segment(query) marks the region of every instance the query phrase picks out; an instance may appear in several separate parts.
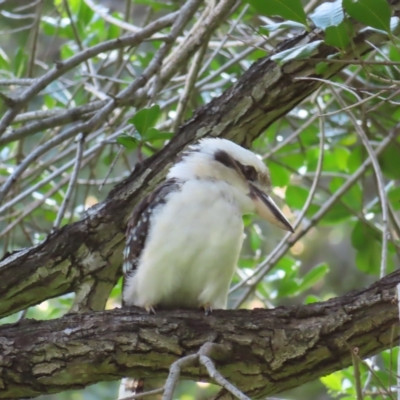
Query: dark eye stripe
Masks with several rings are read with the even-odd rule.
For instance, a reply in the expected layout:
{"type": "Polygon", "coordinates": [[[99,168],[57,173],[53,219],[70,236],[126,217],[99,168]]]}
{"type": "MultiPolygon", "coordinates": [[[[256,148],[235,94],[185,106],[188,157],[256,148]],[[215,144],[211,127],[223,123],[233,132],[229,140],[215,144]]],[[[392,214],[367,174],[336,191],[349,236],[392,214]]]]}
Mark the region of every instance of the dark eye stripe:
{"type": "Polygon", "coordinates": [[[229,155],[229,154],[222,150],[218,150],[214,155],[214,159],[229,168],[237,169],[236,168],[235,162],[229,155]]]}
{"type": "Polygon", "coordinates": [[[246,179],[252,182],[256,181],[258,178],[258,174],[256,170],[253,166],[249,165],[244,165],[237,161],[232,158],[229,154],[222,150],[218,150],[214,155],[214,159],[229,168],[237,170],[239,169],[240,171],[246,179]]]}

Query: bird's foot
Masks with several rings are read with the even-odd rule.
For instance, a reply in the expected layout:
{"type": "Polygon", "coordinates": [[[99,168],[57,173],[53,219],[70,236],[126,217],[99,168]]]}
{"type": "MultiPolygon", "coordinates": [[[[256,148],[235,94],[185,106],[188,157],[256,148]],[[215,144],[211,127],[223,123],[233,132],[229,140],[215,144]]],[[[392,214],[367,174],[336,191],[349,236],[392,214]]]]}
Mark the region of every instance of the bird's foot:
{"type": "Polygon", "coordinates": [[[213,311],[211,303],[206,303],[202,305],[201,308],[204,309],[205,315],[207,316],[211,315],[212,311],[213,311]]]}
{"type": "Polygon", "coordinates": [[[156,314],[154,307],[150,305],[151,306],[146,306],[144,307],[147,313],[150,314],[156,314]]]}

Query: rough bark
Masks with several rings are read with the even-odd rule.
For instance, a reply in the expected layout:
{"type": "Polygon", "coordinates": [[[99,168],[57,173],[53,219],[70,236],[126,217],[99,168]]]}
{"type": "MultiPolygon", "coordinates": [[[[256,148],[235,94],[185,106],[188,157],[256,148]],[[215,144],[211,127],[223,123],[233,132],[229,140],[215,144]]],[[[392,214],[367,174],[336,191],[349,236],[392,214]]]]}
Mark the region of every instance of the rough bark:
{"type": "MultiPolygon", "coordinates": [[[[46,299],[77,290],[85,297],[84,307],[89,310],[99,310],[103,308],[107,297],[118,276],[124,242],[125,223],[132,209],[163,177],[176,156],[189,144],[205,136],[220,136],[230,139],[247,147],[273,122],[292,109],[321,85],[321,81],[295,80],[299,77],[315,77],[315,63],[308,59],[291,61],[282,66],[266,57],[256,61],[234,86],[205,106],[195,112],[194,117],[181,127],[178,133],[163,150],[137,167],[130,177],[112,191],[105,201],[91,208],[80,221],[66,226],[49,235],[43,243],[17,252],[5,258],[0,264],[0,318],[39,303],[46,299]]],[[[372,49],[366,40],[377,46],[387,40],[386,36],[368,30],[355,36],[353,46],[343,55],[342,59],[356,58],[372,49]]],[[[300,35],[281,44],[276,51],[282,51],[320,39],[321,31],[316,30],[300,35]]],[[[347,65],[327,61],[328,67],[321,78],[329,78],[347,65]]],[[[311,58],[324,58],[338,51],[322,44],[311,58]]],[[[392,8],[397,10],[400,0],[391,0],[392,8]]],[[[355,24],[355,31],[361,27],[355,24]]]]}
{"type": "MultiPolygon", "coordinates": [[[[370,356],[397,344],[399,336],[398,310],[395,294],[396,285],[400,282],[400,271],[396,271],[368,288],[320,303],[303,306],[280,307],[272,310],[216,311],[208,318],[199,311],[161,311],[154,315],[148,315],[136,308],[81,314],[70,314],[60,319],[46,321],[24,320],[18,323],[2,326],[0,330],[0,398],[19,398],[83,387],[99,381],[114,380],[129,375],[137,376],[166,377],[172,362],[185,355],[197,352],[200,346],[208,341],[223,344],[229,355],[216,361],[218,370],[230,381],[253,398],[276,393],[312,380],[351,364],[351,351],[357,350],[360,357],[370,356]]],[[[210,380],[202,367],[195,367],[183,371],[183,377],[195,380],[210,380]]]]}

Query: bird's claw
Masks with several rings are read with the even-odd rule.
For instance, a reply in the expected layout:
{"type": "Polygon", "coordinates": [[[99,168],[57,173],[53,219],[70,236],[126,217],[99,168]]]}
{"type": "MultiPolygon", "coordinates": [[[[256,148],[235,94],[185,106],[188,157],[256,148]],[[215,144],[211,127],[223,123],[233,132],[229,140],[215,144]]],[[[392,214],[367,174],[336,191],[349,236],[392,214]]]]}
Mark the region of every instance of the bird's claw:
{"type": "Polygon", "coordinates": [[[155,310],[153,306],[145,306],[145,309],[148,314],[156,314],[155,310]]]}
{"type": "Polygon", "coordinates": [[[206,303],[201,306],[204,310],[206,316],[212,315],[211,314],[213,310],[211,304],[212,303],[206,303]]]}

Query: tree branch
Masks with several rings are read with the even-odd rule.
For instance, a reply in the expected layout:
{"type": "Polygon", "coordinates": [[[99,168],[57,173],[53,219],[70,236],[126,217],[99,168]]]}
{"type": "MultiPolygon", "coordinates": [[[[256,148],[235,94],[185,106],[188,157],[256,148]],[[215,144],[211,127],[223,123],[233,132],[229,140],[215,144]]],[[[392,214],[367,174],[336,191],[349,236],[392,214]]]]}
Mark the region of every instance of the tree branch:
{"type": "MultiPolygon", "coordinates": [[[[114,283],[120,267],[126,221],[133,207],[162,180],[176,156],[189,144],[205,136],[219,136],[227,138],[248,147],[269,125],[292,109],[321,85],[321,81],[309,80],[296,80],[297,77],[315,77],[314,63],[307,60],[294,60],[281,66],[266,56],[254,63],[235,85],[195,113],[192,119],[182,126],[169,144],[156,155],[137,167],[131,175],[114,189],[105,201],[91,208],[80,221],[64,227],[49,235],[45,241],[37,246],[14,253],[0,262],[0,317],[8,315],[52,297],[75,291],[78,286],[94,279],[114,283]]],[[[365,29],[355,37],[353,44],[341,59],[352,59],[371,50],[369,43],[378,45],[387,40],[387,36],[365,29]]],[[[298,35],[277,47],[277,52],[320,39],[320,30],[298,35]]],[[[327,62],[327,68],[321,78],[327,79],[345,67],[345,63],[327,62]]],[[[338,50],[321,44],[313,57],[325,59],[338,50]]],[[[392,0],[392,7],[398,6],[400,0],[392,0]]],[[[353,29],[361,29],[356,22],[353,29]]]]}
{"type": "MultiPolygon", "coordinates": [[[[301,306],[281,307],[270,310],[258,309],[254,310],[216,311],[208,318],[196,311],[161,311],[154,315],[148,315],[136,308],[83,314],[71,314],[56,320],[43,321],[25,320],[18,323],[2,326],[0,330],[0,398],[21,398],[79,388],[101,381],[118,379],[125,376],[158,377],[166,379],[171,364],[184,356],[197,353],[205,342],[221,344],[230,350],[221,357],[212,356],[221,375],[252,399],[281,392],[350,365],[352,361],[349,349],[358,348],[360,357],[369,357],[397,343],[399,338],[398,310],[395,298],[396,286],[400,281],[400,271],[396,271],[369,287],[325,302],[301,306]]],[[[194,380],[210,380],[209,375],[203,367],[188,367],[181,371],[182,377],[194,380]]]]}

